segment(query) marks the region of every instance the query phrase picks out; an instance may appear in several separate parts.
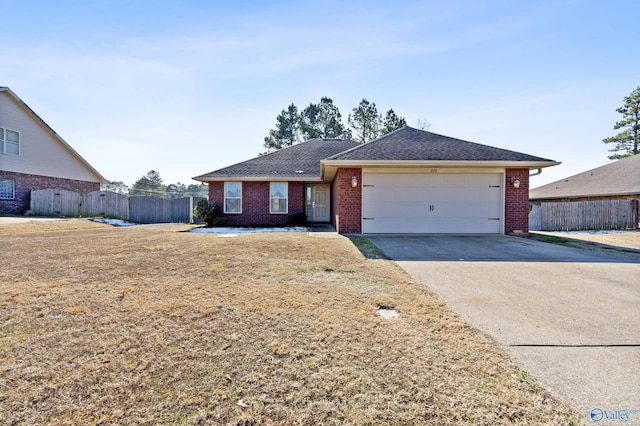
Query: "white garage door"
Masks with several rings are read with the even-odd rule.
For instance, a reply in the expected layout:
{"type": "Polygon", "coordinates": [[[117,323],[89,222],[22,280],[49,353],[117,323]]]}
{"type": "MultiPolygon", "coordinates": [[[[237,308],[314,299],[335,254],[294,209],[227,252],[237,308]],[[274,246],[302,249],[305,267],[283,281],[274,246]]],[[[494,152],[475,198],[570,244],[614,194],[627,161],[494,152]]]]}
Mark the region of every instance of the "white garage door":
{"type": "Polygon", "coordinates": [[[501,233],[502,174],[392,174],[363,172],[362,212],[363,216],[362,233],[501,233]]]}

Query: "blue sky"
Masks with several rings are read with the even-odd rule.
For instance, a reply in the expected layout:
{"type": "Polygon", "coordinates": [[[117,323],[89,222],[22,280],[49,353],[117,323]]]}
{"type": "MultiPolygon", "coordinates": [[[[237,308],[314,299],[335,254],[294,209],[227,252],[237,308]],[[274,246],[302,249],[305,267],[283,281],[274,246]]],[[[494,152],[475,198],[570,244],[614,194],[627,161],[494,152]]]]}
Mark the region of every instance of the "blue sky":
{"type": "Polygon", "coordinates": [[[329,95],[340,109],[344,119],[363,97],[375,103],[382,114],[391,107],[413,127],[419,119],[427,119],[436,133],[549,158],[563,163],[531,179],[534,187],[608,163],[608,147],[600,140],[615,133],[612,127],[621,115],[615,112],[629,93],[640,85],[640,56],[638,49],[640,2],[633,0],[475,1],[227,1],[0,1],[4,24],[0,25],[0,84],[11,88],[106,178],[131,184],[151,169],[158,171],[166,183],[195,183],[189,178],[253,157],[263,150],[263,140],[281,110],[293,102],[300,108],[329,95]]]}

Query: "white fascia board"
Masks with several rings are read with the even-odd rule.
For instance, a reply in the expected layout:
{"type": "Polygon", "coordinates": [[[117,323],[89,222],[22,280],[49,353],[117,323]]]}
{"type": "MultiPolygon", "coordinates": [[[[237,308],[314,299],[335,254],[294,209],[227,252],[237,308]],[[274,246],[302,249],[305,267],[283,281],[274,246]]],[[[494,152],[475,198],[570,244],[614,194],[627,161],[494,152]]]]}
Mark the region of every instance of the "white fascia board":
{"type": "Polygon", "coordinates": [[[526,168],[533,169],[549,167],[561,164],[560,162],[550,161],[470,161],[448,160],[374,160],[348,161],[350,160],[324,160],[321,162],[323,166],[344,167],[490,167],[513,168],[526,168]]]}
{"type": "Polygon", "coordinates": [[[412,167],[431,167],[435,168],[444,167],[475,168],[520,168],[537,169],[555,166],[561,164],[560,162],[550,161],[471,161],[445,160],[361,160],[357,161],[349,160],[321,160],[321,166],[322,176],[324,181],[332,181],[338,168],[354,167],[358,168],[373,167],[401,168],[412,167]]]}
{"type": "Polygon", "coordinates": [[[225,177],[194,177],[191,179],[202,182],[228,182],[232,181],[237,182],[262,182],[266,181],[273,182],[322,182],[322,179],[315,177],[307,177],[309,178],[300,177],[267,176],[253,176],[249,177],[235,176],[229,176],[225,177]]]}
{"type": "Polygon", "coordinates": [[[608,197],[633,196],[637,195],[640,199],[640,191],[628,191],[626,192],[599,192],[585,193],[555,194],[544,196],[530,197],[530,200],[552,200],[556,199],[579,198],[608,197]]]}

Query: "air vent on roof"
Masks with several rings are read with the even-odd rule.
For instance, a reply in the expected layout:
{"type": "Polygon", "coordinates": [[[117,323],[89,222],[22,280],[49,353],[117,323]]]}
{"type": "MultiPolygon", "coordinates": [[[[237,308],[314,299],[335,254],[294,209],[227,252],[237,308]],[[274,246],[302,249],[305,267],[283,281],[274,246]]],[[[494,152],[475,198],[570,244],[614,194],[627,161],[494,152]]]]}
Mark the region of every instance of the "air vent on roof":
{"type": "Polygon", "coordinates": [[[295,173],[297,174],[301,174],[305,172],[302,170],[296,170],[295,173]]]}

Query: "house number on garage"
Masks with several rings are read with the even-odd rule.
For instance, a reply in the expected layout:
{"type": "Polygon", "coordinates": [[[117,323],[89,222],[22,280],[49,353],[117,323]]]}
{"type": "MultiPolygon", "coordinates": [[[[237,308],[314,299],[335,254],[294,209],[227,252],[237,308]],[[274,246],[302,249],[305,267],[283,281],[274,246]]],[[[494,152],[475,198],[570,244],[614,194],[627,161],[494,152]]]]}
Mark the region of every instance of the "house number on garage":
{"type": "Polygon", "coordinates": [[[431,168],[430,173],[438,173],[438,169],[432,169],[431,168]]]}

